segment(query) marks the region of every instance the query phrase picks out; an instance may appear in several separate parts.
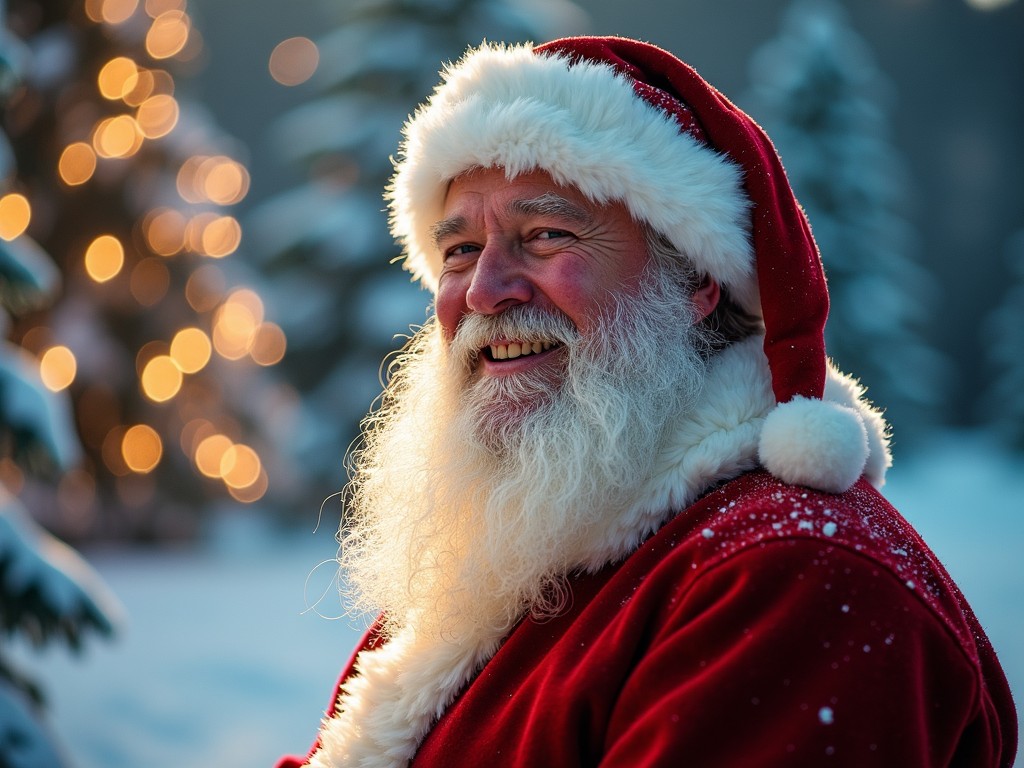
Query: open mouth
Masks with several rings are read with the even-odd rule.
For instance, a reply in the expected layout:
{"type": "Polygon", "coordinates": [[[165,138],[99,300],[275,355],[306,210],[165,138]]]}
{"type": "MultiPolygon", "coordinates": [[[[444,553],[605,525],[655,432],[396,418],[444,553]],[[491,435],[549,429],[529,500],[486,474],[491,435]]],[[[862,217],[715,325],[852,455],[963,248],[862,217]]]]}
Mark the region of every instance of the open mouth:
{"type": "Polygon", "coordinates": [[[493,361],[511,360],[530,355],[539,354],[561,345],[557,342],[544,340],[546,341],[526,341],[492,344],[480,351],[486,359],[493,361]]]}

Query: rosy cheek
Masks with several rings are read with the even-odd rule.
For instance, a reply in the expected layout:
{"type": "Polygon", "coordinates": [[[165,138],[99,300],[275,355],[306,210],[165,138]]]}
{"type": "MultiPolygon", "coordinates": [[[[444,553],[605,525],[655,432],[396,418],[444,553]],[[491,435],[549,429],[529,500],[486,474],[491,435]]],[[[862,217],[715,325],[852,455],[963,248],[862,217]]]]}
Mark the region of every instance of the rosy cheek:
{"type": "Polygon", "coordinates": [[[460,291],[453,283],[457,281],[443,277],[435,301],[435,313],[445,336],[449,340],[453,338],[456,329],[462,317],[465,313],[465,291],[460,291]]]}

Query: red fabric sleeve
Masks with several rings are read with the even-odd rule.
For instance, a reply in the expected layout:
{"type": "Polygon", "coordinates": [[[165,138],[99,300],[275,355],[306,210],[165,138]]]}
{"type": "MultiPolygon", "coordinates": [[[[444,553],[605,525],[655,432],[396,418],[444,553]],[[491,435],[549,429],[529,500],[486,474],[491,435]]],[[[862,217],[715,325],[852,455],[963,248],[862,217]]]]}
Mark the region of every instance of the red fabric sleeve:
{"type": "Polygon", "coordinates": [[[844,549],[823,546],[819,540],[790,540],[754,547],[725,560],[678,595],[668,622],[663,625],[623,686],[608,728],[603,768],[693,765],[728,768],[819,765],[842,766],[974,766],[999,764],[999,757],[991,753],[985,690],[979,690],[979,674],[953,634],[911,587],[871,560],[844,549]]]}

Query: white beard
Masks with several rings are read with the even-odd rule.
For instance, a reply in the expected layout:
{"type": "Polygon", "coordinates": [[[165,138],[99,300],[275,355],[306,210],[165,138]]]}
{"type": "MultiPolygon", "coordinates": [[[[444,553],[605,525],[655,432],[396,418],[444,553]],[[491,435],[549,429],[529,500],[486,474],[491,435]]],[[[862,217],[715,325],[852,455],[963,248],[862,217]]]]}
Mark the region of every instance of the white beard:
{"type": "Polygon", "coordinates": [[[350,513],[342,529],[340,563],[347,573],[353,611],[384,611],[388,633],[406,626],[418,635],[460,642],[475,636],[500,636],[527,612],[549,616],[565,606],[564,577],[581,568],[608,527],[626,512],[651,474],[667,426],[697,398],[704,369],[696,330],[686,321],[690,304],[685,290],[653,270],[638,296],[624,298],[601,318],[595,331],[580,337],[566,318],[521,309],[496,317],[466,316],[450,346],[433,320],[417,334],[392,368],[392,378],[380,407],[364,424],[364,447],[353,455],[354,473],[349,489],[350,513]],[[564,366],[542,365],[547,375],[476,377],[470,368],[479,349],[491,338],[535,338],[540,336],[561,340],[564,366]]]}

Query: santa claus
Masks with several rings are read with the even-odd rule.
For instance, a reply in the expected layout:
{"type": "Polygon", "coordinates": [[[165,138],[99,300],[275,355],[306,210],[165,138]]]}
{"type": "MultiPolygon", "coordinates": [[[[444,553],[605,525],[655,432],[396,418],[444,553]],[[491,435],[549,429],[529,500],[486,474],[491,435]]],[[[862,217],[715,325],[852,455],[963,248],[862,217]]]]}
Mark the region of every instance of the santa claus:
{"type": "Polygon", "coordinates": [[[654,46],[620,38],[572,38],[537,47],[484,45],[445,71],[442,84],[408,122],[388,197],[393,232],[405,251],[405,267],[435,294],[435,313],[395,362],[381,406],[367,419],[354,465],[340,555],[354,608],[380,613],[344,672],[310,754],[280,761],[287,766],[876,766],[1010,766],[1016,751],[1014,706],[995,654],[961,594],[926,545],[879,493],[889,461],[887,426],[856,383],[828,363],[822,335],[829,300],[817,248],[770,141],[755,123],[681,61],[654,46]]]}

